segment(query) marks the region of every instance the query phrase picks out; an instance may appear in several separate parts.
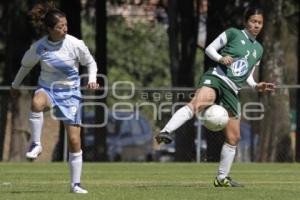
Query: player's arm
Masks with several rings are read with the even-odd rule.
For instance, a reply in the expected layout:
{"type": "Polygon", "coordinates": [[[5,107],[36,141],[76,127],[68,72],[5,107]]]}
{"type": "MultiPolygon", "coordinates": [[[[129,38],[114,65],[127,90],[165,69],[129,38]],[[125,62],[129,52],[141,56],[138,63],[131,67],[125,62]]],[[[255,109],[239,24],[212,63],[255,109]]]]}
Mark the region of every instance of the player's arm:
{"type": "Polygon", "coordinates": [[[205,52],[209,58],[210,58],[214,61],[220,63],[224,65],[229,65],[233,62],[233,58],[230,56],[223,56],[217,52],[226,45],[228,40],[225,32],[223,32],[210,44],[209,45],[205,50],[205,52]]]}
{"type": "Polygon", "coordinates": [[[275,84],[266,82],[260,82],[258,83],[254,80],[253,75],[254,72],[256,67],[259,66],[260,61],[259,60],[253,68],[251,72],[246,81],[249,86],[254,89],[255,89],[260,92],[271,91],[273,91],[275,88],[275,84]]]}
{"type": "Polygon", "coordinates": [[[79,49],[79,61],[82,65],[87,67],[88,71],[88,83],[87,88],[91,89],[95,89],[99,88],[99,84],[97,82],[97,65],[88,48],[84,43],[85,42],[81,41],[79,49]]]}
{"type": "Polygon", "coordinates": [[[260,61],[259,60],[257,64],[256,62],[256,64],[253,68],[251,72],[246,81],[249,86],[253,89],[255,89],[257,85],[257,82],[254,80],[253,75],[254,72],[256,67],[259,65],[260,61]]]}
{"type": "Polygon", "coordinates": [[[37,54],[36,53],[36,48],[32,46],[24,55],[21,62],[21,67],[18,72],[16,76],[15,77],[14,81],[12,82],[11,86],[13,89],[17,89],[20,85],[23,80],[26,76],[37,63],[38,63],[39,59],[37,54]]]}

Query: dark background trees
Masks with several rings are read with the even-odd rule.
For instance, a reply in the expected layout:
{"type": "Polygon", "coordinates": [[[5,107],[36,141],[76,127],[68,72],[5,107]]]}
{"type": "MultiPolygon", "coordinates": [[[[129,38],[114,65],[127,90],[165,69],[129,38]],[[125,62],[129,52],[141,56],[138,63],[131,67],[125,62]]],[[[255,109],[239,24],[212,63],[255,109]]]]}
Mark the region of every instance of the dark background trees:
{"type": "MultiPolygon", "coordinates": [[[[25,1],[15,0],[9,2],[4,9],[4,20],[3,18],[5,34],[4,40],[5,42],[5,62],[3,85],[10,85],[20,66],[20,61],[25,51],[29,48],[34,35],[34,34],[28,20],[27,13],[29,6],[32,2],[30,1],[25,1]]],[[[18,97],[8,99],[8,95],[4,98],[8,101],[1,106],[10,104],[12,113],[12,118],[11,125],[12,129],[11,136],[10,160],[19,161],[24,159],[23,155],[27,148],[28,144],[28,139],[30,134],[27,120],[24,120],[29,112],[31,99],[31,91],[25,90],[20,90],[18,97]]],[[[37,69],[34,69],[24,82],[28,85],[35,85],[37,78],[37,69]]],[[[5,111],[1,115],[6,116],[5,111]]]]}
{"type": "MultiPolygon", "coordinates": [[[[198,18],[198,10],[197,8],[201,1],[192,2],[194,1],[189,1],[185,2],[178,0],[169,1],[168,10],[169,27],[168,30],[169,39],[170,65],[172,84],[173,87],[194,87],[194,64],[196,52],[197,42],[198,18]]],[[[187,161],[192,160],[195,156],[193,155],[195,147],[194,144],[195,133],[193,120],[190,120],[176,131],[176,161],[187,161]]],[[[188,102],[188,92],[183,99],[177,99],[176,101],[188,102]]]]}

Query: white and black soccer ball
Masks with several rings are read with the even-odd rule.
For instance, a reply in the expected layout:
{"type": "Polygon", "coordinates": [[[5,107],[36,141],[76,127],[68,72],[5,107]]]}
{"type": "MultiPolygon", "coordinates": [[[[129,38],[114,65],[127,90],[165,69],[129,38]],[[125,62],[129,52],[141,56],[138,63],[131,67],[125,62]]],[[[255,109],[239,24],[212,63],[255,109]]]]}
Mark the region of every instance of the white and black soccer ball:
{"type": "Polygon", "coordinates": [[[202,117],[202,122],[205,127],[210,130],[215,132],[220,131],[225,128],[229,120],[229,116],[227,110],[223,107],[219,105],[213,104],[204,110],[201,117],[202,117]]]}

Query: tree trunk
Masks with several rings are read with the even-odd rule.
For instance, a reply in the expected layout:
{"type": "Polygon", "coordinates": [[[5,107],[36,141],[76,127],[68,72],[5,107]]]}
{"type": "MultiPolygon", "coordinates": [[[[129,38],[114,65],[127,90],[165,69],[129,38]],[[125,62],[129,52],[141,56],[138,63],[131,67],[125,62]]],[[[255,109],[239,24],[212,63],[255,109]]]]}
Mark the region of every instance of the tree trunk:
{"type": "Polygon", "coordinates": [[[31,98],[31,94],[27,91],[23,90],[20,95],[19,98],[14,99],[13,97],[12,102],[12,126],[10,153],[10,160],[13,161],[21,161],[26,160],[24,156],[27,149],[28,143],[30,136],[29,124],[28,117],[30,110],[31,98]]]}
{"type": "MultiPolygon", "coordinates": [[[[7,9],[6,15],[7,25],[6,54],[4,78],[5,78],[4,85],[10,85],[20,66],[21,59],[23,55],[30,45],[32,37],[32,30],[29,28],[32,27],[28,24],[27,11],[28,11],[27,2],[22,0],[14,0],[9,3],[7,9]]],[[[10,160],[16,161],[25,160],[25,155],[26,149],[28,145],[29,134],[28,119],[29,112],[31,99],[31,92],[23,90],[19,97],[12,99],[12,127],[13,127],[11,136],[10,153],[10,160]]],[[[28,81],[23,81],[28,84],[28,81]]]]}
{"type": "MultiPolygon", "coordinates": [[[[260,123],[260,131],[258,161],[291,161],[291,144],[289,135],[290,131],[289,106],[289,93],[288,89],[279,89],[271,94],[262,95],[261,98],[266,110],[264,118],[260,123]]],[[[264,22],[264,28],[263,43],[265,51],[262,64],[263,69],[262,80],[273,82],[277,85],[282,85],[284,82],[284,78],[286,75],[284,69],[285,64],[284,60],[285,54],[283,50],[283,43],[286,38],[286,34],[285,30],[287,30],[286,23],[282,12],[284,4],[282,0],[277,0],[273,1],[264,1],[263,3],[265,10],[272,10],[272,12],[266,12],[264,22]]]]}
{"type": "MultiPolygon", "coordinates": [[[[197,43],[198,19],[196,5],[199,5],[199,1],[195,5],[193,1],[184,2],[177,0],[169,1],[168,8],[169,27],[168,31],[169,37],[169,45],[171,65],[170,69],[172,77],[172,86],[187,87],[194,87],[194,63],[197,43]]],[[[195,159],[194,141],[195,135],[195,129],[193,120],[190,120],[176,131],[176,153],[175,157],[176,161],[190,161],[195,159]]],[[[186,91],[182,99],[176,99],[176,101],[183,102],[190,101],[188,93],[186,91]]]]}
{"type": "Polygon", "coordinates": [[[198,11],[193,1],[189,1],[187,2],[183,1],[179,1],[180,21],[181,47],[180,58],[180,63],[177,75],[177,85],[181,87],[194,87],[194,68],[196,49],[197,45],[198,25],[198,15],[196,11],[198,11]]]}
{"type": "MultiPolygon", "coordinates": [[[[106,1],[96,1],[96,56],[96,60],[98,67],[98,74],[103,74],[101,75],[107,76],[107,71],[106,67],[107,61],[107,38],[106,33],[107,35],[106,25],[107,21],[106,10],[106,1]]],[[[94,135],[95,133],[95,145],[94,150],[96,161],[107,161],[106,140],[106,133],[107,135],[106,127],[102,127],[100,128],[95,128],[94,135]]],[[[95,113],[96,118],[95,119],[96,123],[103,123],[106,114],[108,114],[106,109],[97,105],[95,113]]],[[[98,82],[101,86],[105,87],[103,79],[98,78],[98,82]]],[[[106,97],[97,100],[98,103],[106,103],[106,97]]],[[[105,91],[97,91],[95,95],[102,95],[105,91]]]]}
{"type": "Polygon", "coordinates": [[[8,96],[9,96],[8,92],[4,91],[5,92],[1,91],[0,94],[0,161],[4,160],[3,159],[4,144],[5,140],[5,132],[7,120],[8,106],[8,96]]]}
{"type": "Polygon", "coordinates": [[[178,14],[178,0],[173,0],[168,3],[168,13],[169,25],[168,30],[169,42],[170,62],[170,67],[172,83],[172,86],[177,86],[177,76],[180,62],[179,59],[180,59],[179,52],[179,33],[178,14]]]}
{"type": "MultiPolygon", "coordinates": [[[[7,107],[9,100],[8,102],[9,93],[6,91],[1,91],[0,94],[0,161],[4,160],[3,159],[4,147],[5,137],[5,133],[7,120],[8,106],[7,107]]],[[[3,8],[7,8],[8,2],[6,1],[4,1],[0,3],[0,5],[2,8],[2,14],[0,17],[1,18],[3,19],[5,15],[4,12],[7,12],[7,10],[3,8]]],[[[4,20],[2,20],[0,24],[0,31],[1,29],[0,36],[1,42],[3,42],[5,41],[3,37],[4,33],[4,26],[5,28],[4,20]]],[[[5,56],[4,57],[4,52],[1,52],[0,56],[0,60],[4,60],[5,56]]],[[[2,82],[1,85],[6,85],[5,82],[2,82]]]]}
{"type": "Polygon", "coordinates": [[[77,38],[81,39],[82,36],[81,31],[81,14],[80,16],[81,10],[81,4],[80,0],[74,0],[70,1],[62,0],[60,1],[61,9],[65,14],[66,14],[68,23],[68,32],[69,34],[74,36],[77,38]]]}
{"type": "MultiPolygon", "coordinates": [[[[297,113],[296,120],[296,127],[297,125],[296,132],[296,145],[295,152],[296,150],[295,158],[297,162],[300,162],[300,89],[297,89],[297,95],[296,112],[297,113]]],[[[298,30],[298,74],[297,72],[298,76],[297,84],[299,84],[300,86],[300,58],[299,60],[300,54],[300,33],[299,28],[298,30]]],[[[298,28],[300,27],[300,19],[298,22],[298,28]]]]}

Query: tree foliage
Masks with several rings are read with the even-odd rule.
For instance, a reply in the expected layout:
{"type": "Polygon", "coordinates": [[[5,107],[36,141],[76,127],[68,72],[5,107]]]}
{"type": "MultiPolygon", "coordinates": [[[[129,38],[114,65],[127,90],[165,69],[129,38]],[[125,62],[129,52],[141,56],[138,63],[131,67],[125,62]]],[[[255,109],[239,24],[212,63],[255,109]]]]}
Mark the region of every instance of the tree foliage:
{"type": "Polygon", "coordinates": [[[134,26],[134,28],[128,28],[122,19],[114,18],[108,20],[108,73],[109,81],[112,85],[113,82],[122,80],[131,81],[137,86],[148,87],[155,87],[169,86],[170,75],[169,74],[169,61],[167,47],[167,38],[165,29],[161,25],[157,24],[153,26],[150,24],[139,23],[134,26]]]}

